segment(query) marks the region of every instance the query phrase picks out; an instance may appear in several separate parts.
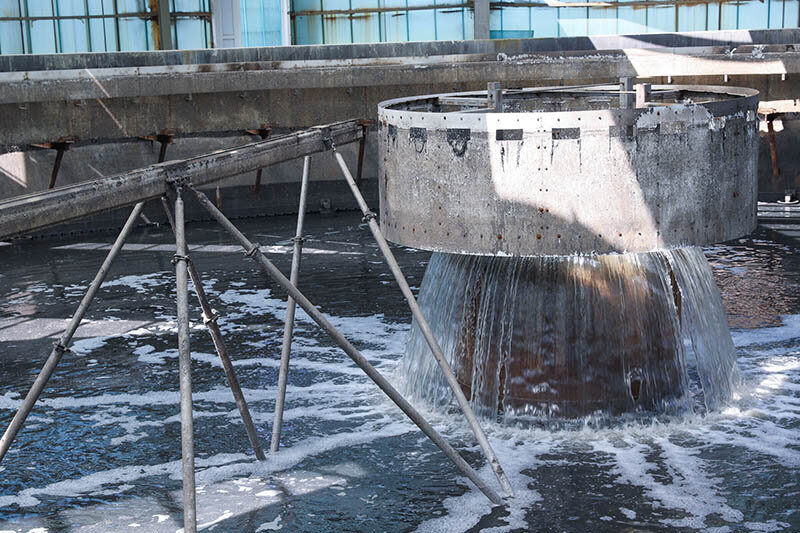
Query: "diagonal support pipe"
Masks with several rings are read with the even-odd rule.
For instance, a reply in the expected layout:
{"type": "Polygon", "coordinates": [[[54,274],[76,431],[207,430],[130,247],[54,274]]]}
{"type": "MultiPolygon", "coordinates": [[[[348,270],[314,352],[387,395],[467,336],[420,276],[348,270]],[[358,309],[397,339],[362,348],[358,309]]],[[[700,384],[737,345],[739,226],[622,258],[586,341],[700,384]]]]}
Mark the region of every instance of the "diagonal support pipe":
{"type": "Polygon", "coordinates": [[[381,251],[401,290],[407,301],[412,313],[449,385],[455,396],[459,405],[488,461],[507,497],[513,497],[513,490],[490,444],[458,382],[443,352],[419,306],[376,220],[376,216],[368,207],[342,156],[334,147],[333,153],[348,184],[381,251]]]}
{"type": "Polygon", "coordinates": [[[65,331],[55,345],[43,367],[14,417],[0,440],[0,462],[1,462],[24,423],[68,347],[90,304],[106,277],[113,262],[122,248],[125,241],[141,213],[144,203],[139,201],[134,207],[126,222],[85,294],[65,331]]]}
{"type": "Polygon", "coordinates": [[[183,160],[172,161],[48,191],[0,200],[0,238],[25,233],[92,214],[163,196],[168,190],[168,182],[174,178],[190,180],[194,186],[201,186],[253,170],[327,150],[326,145],[322,142],[323,132],[339,146],[359,140],[364,130],[355,119],[276,137],[263,141],[225,149],[183,160]]]}
{"type": "MultiPolygon", "coordinates": [[[[255,428],[245,399],[228,353],[219,327],[217,323],[217,314],[212,310],[202,285],[202,281],[192,261],[187,259],[187,270],[202,310],[204,323],[209,331],[216,351],[221,363],[236,403],[251,445],[258,460],[265,460],[266,457],[258,439],[258,434],[255,428]]],[[[167,198],[162,196],[161,201],[170,225],[175,232],[175,222],[167,198]]]]}
{"type": "Polygon", "coordinates": [[[266,273],[295,299],[297,303],[367,375],[428,437],[457,467],[492,502],[497,505],[503,505],[503,499],[483,481],[476,472],[458,453],[389,382],[325,317],[264,255],[257,244],[253,244],[225,215],[221,213],[203,193],[194,190],[200,203],[242,246],[247,256],[255,259],[266,273]]]}
{"type": "MultiPolygon", "coordinates": [[[[288,374],[296,305],[295,299],[289,296],[287,300],[287,307],[280,365],[276,396],[275,410],[270,449],[272,453],[277,452],[279,448],[288,378],[288,374]]],[[[309,175],[310,156],[304,156],[303,169],[296,231],[290,277],[290,283],[296,287],[298,282],[303,242],[303,229],[306,206],[307,190],[309,175]]]]}
{"type": "Polygon", "coordinates": [[[187,252],[184,218],[184,205],[181,188],[176,186],[175,220],[176,253],[174,259],[176,279],[178,345],[180,400],[182,463],[184,518],[184,533],[195,533],[197,529],[196,522],[196,498],[194,468],[194,444],[192,402],[191,358],[189,334],[187,252]]]}

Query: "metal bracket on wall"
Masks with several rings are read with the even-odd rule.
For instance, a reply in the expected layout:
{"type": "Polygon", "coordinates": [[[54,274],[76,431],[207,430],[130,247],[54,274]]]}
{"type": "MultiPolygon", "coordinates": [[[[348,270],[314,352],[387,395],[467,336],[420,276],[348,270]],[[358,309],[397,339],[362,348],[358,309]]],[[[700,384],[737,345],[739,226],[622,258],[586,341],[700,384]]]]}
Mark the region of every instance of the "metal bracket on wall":
{"type": "Polygon", "coordinates": [[[161,144],[159,154],[158,162],[160,163],[164,161],[166,157],[166,152],[168,144],[172,144],[173,142],[174,134],[170,133],[163,133],[156,136],[156,140],[161,144]]]}
{"type": "Polygon", "coordinates": [[[55,149],[57,152],[52,171],[50,181],[48,185],[48,189],[53,189],[55,186],[62,161],[64,152],[70,149],[70,145],[74,143],[77,139],[73,138],[62,138],[57,141],[53,142],[34,144],[31,146],[48,149],[55,149]]]}
{"type": "MultiPolygon", "coordinates": [[[[773,178],[776,186],[780,187],[781,183],[781,172],[778,163],[775,123],[774,125],[775,120],[781,118],[783,114],[772,108],[759,108],[758,113],[760,119],[766,122],[767,126],[767,134],[770,151],[770,155],[773,178]]],[[[784,190],[784,199],[778,201],[778,203],[787,204],[797,204],[796,191],[788,180],[788,176],[784,176],[783,182],[784,190]]]]}
{"type": "Polygon", "coordinates": [[[167,145],[173,143],[176,133],[174,130],[162,130],[162,131],[153,135],[140,136],[139,138],[150,142],[159,142],[161,146],[160,147],[159,154],[157,162],[160,163],[164,162],[166,155],[167,145]]]}
{"type": "Polygon", "coordinates": [[[363,169],[363,165],[368,127],[376,122],[373,120],[362,120],[357,122],[362,128],[362,136],[359,142],[359,148],[357,168],[355,181],[357,186],[360,188],[361,184],[363,169]]]}
{"type": "MultiPolygon", "coordinates": [[[[272,130],[272,124],[263,124],[257,129],[249,129],[245,131],[252,135],[258,135],[262,140],[266,140],[271,136],[272,130]]],[[[252,191],[254,196],[259,196],[260,192],[261,181],[263,168],[259,168],[256,173],[256,179],[252,191]]],[[[218,207],[219,205],[219,190],[217,194],[218,198],[218,207]]]]}

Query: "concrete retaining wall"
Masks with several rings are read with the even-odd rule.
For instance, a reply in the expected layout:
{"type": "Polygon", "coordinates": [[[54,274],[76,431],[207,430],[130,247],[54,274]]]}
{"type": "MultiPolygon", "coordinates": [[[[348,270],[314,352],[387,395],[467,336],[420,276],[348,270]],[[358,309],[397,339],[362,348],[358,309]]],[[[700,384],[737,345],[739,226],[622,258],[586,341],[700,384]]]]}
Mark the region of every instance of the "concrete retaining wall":
{"type": "MultiPolygon", "coordinates": [[[[243,132],[270,123],[278,132],[351,118],[375,118],[379,101],[403,96],[480,89],[489,81],[502,81],[506,87],[611,82],[624,75],[655,83],[734,85],[756,88],[770,105],[783,113],[783,130],[776,135],[781,179],[773,179],[768,143],[762,138],[759,149],[760,190],[763,198],[779,198],[786,187],[799,186],[800,158],[796,155],[800,85],[800,39],[800,29],[576,38],[287,47],[251,49],[0,57],[0,153],[0,185],[2,198],[44,189],[49,179],[56,150],[34,150],[32,144],[74,139],[73,148],[65,154],[57,183],[64,185],[149,164],[157,158],[158,146],[137,138],[169,130],[179,135],[166,153],[169,160],[258,139],[243,132]]],[[[264,173],[264,182],[271,185],[295,182],[300,176],[298,164],[285,164],[264,173]]],[[[340,182],[337,170],[328,160],[323,167],[315,161],[311,178],[321,183],[340,182]]],[[[364,178],[377,178],[376,142],[373,134],[369,136],[364,178]]],[[[255,177],[249,174],[223,184],[245,188],[255,177]]],[[[347,158],[355,165],[354,147],[347,158]]]]}

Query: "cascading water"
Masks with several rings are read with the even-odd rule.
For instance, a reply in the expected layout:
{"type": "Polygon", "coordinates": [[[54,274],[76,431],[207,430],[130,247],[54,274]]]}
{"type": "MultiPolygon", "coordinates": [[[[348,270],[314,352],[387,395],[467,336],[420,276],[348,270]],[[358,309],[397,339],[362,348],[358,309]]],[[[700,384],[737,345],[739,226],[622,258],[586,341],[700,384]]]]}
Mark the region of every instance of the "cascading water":
{"type": "MultiPolygon", "coordinates": [[[[636,411],[668,411],[715,408],[727,401],[738,378],[733,347],[718,290],[701,249],[695,247],[646,253],[523,257],[496,257],[437,253],[432,256],[421,287],[419,301],[463,388],[478,413],[493,418],[499,414],[509,424],[552,417],[568,417],[636,411]]],[[[442,406],[453,399],[418,327],[413,324],[403,363],[408,393],[416,399],[442,406]]]]}
{"type": "MultiPolygon", "coordinates": [[[[748,235],[756,226],[757,168],[757,91],[742,88],[638,85],[635,106],[629,89],[616,85],[496,90],[400,98],[379,104],[381,228],[391,242],[434,252],[419,293],[420,304],[462,388],[479,415],[513,424],[547,420],[550,427],[568,420],[613,416],[715,410],[731,399],[738,377],[733,346],[718,289],[700,246],[748,235]]],[[[447,407],[453,397],[418,327],[414,323],[402,366],[407,392],[417,400],[447,407]]]]}

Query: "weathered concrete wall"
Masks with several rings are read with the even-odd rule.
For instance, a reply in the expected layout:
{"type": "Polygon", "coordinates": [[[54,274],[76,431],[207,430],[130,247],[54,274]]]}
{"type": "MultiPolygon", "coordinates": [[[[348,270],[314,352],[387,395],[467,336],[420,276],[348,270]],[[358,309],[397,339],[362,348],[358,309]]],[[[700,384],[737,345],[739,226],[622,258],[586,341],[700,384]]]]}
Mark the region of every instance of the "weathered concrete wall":
{"type": "Polygon", "coordinates": [[[777,30],[732,30],[651,34],[585,36],[550,38],[453,41],[374,43],[331,45],[315,45],[168,51],[144,51],[109,53],[73,54],[12,55],[0,56],[0,72],[49,71],[71,69],[91,69],[198,64],[336,60],[349,59],[438,56],[472,54],[510,54],[588,50],[613,50],[643,48],[674,48],[718,46],[725,47],[736,47],[754,44],[794,44],[800,42],[800,29],[781,29],[777,30]]]}
{"type": "MultiPolygon", "coordinates": [[[[508,86],[537,86],[582,80],[609,81],[622,77],[657,78],[692,76],[686,83],[729,83],[742,86],[770,77],[783,80],[800,72],[800,30],[736,31],[546,39],[524,39],[255,48],[239,49],[0,57],[0,114],[4,119],[0,134],[0,150],[12,150],[69,137],[85,142],[151,135],[159,131],[206,132],[254,129],[265,123],[292,129],[354,117],[375,118],[377,102],[400,96],[481,88],[486,82],[500,80],[508,86]],[[697,76],[714,76],[708,81],[697,76]]],[[[762,90],[763,99],[773,100],[779,97],[762,90]]]]}
{"type": "MultiPolygon", "coordinates": [[[[800,29],[576,38],[285,47],[250,49],[0,57],[0,152],[12,152],[0,156],[0,198],[42,189],[49,179],[55,150],[16,152],[33,144],[73,137],[77,142],[64,156],[58,182],[64,185],[152,163],[159,148],[145,141],[99,144],[95,141],[128,140],[169,130],[179,133],[230,132],[224,137],[179,138],[168,148],[168,159],[192,155],[256,138],[241,133],[268,123],[280,129],[296,129],[349,118],[375,118],[379,101],[404,96],[485,88],[486,81],[502,81],[505,86],[610,82],[621,76],[633,76],[656,83],[724,84],[753,87],[782,111],[796,112],[800,93],[800,44],[800,29]]],[[[796,154],[795,115],[784,116],[784,130],[777,134],[779,165],[795,184],[800,160],[796,154]]],[[[784,185],[773,180],[767,142],[762,139],[760,146],[761,191],[782,196],[784,185]]],[[[283,165],[264,174],[264,182],[288,183],[300,176],[296,165],[283,165]]],[[[377,178],[376,149],[373,139],[368,144],[365,179],[377,178]]],[[[339,181],[338,172],[330,165],[313,170],[313,179],[339,181]]],[[[255,176],[244,176],[230,184],[251,184],[255,176]]]]}
{"type": "MultiPolygon", "coordinates": [[[[250,128],[257,128],[263,123],[289,124],[294,128],[329,122],[349,117],[370,117],[375,115],[378,102],[389,98],[428,93],[482,88],[483,82],[429,85],[402,85],[354,90],[338,89],[307,91],[283,91],[282,104],[259,115],[255,112],[248,117],[250,128]]],[[[100,144],[78,143],[64,155],[57,183],[69,184],[150,164],[157,159],[159,144],[141,140],[128,142],[100,144]]],[[[44,189],[48,183],[56,153],[55,149],[0,154],[0,198],[44,189]]],[[[796,105],[800,89],[800,76],[783,78],[779,75],[730,78],[728,83],[759,89],[762,99],[784,102],[788,110],[796,105]]],[[[779,165],[790,186],[800,187],[800,158],[797,154],[797,114],[789,112],[783,119],[784,130],[776,134],[779,165]]],[[[175,138],[175,143],[168,148],[167,157],[173,159],[185,157],[258,139],[250,134],[232,137],[175,138]]],[[[782,196],[786,184],[773,179],[768,141],[763,137],[759,145],[760,191],[765,198],[777,198],[782,196]]],[[[285,165],[264,173],[264,180],[283,182],[296,180],[300,173],[295,166],[285,165]]],[[[113,136],[116,125],[105,109],[94,103],[99,108],[90,120],[97,125],[96,132],[105,132],[113,136]]],[[[34,131],[37,124],[52,124],[54,116],[63,116],[61,111],[43,111],[40,117],[12,117],[10,123],[29,124],[34,131]]],[[[219,95],[204,95],[195,99],[207,99],[207,107],[225,110],[249,99],[236,97],[227,100],[219,95]]],[[[365,176],[372,179],[377,176],[376,154],[374,138],[371,134],[366,153],[365,176]]],[[[719,76],[676,77],[671,80],[676,83],[720,84],[724,80],[719,76]]],[[[166,117],[203,116],[202,109],[183,108],[166,110],[166,117]]],[[[313,179],[339,179],[332,166],[312,172],[313,179]]],[[[214,125],[217,130],[225,127],[224,112],[214,114],[222,123],[214,125]]],[[[64,114],[73,106],[56,102],[42,106],[65,107],[64,114]]],[[[254,176],[243,176],[236,184],[252,183],[254,176]]],[[[655,83],[667,83],[666,76],[648,79],[655,83]]],[[[150,135],[157,133],[159,124],[154,124],[147,130],[150,135]]],[[[520,84],[535,86],[535,79],[520,84]]],[[[149,112],[145,107],[140,113],[146,117],[149,112]]],[[[280,100],[280,94],[273,92],[272,97],[280,100]]],[[[566,80],[566,84],[586,80],[566,80]]],[[[105,105],[111,109],[115,103],[110,102],[105,105]]],[[[237,116],[234,109],[228,116],[237,116]]]]}
{"type": "Polygon", "coordinates": [[[753,76],[780,76],[800,74],[800,54],[792,45],[744,46],[671,49],[632,49],[597,51],[496,53],[286,62],[226,63],[0,73],[0,111],[7,120],[0,134],[0,150],[71,137],[83,141],[137,137],[168,129],[186,133],[253,129],[267,122],[281,127],[296,128],[353,117],[374,118],[378,101],[406,95],[473,89],[498,80],[511,87],[559,84],[576,80],[611,81],[623,77],[644,78],[690,76],[713,76],[736,85],[753,76]]]}

